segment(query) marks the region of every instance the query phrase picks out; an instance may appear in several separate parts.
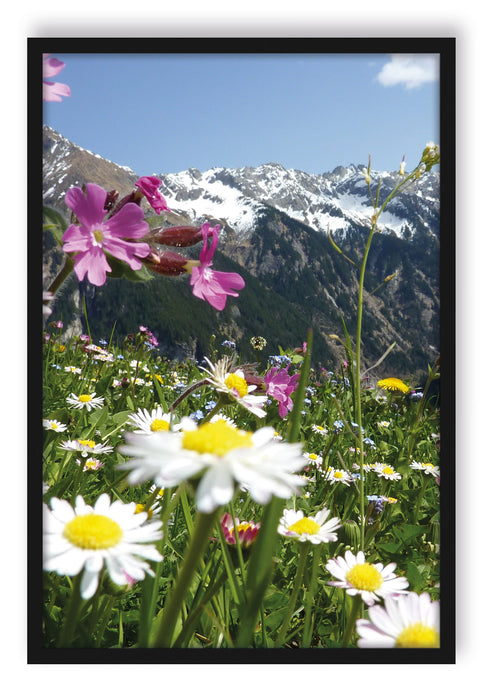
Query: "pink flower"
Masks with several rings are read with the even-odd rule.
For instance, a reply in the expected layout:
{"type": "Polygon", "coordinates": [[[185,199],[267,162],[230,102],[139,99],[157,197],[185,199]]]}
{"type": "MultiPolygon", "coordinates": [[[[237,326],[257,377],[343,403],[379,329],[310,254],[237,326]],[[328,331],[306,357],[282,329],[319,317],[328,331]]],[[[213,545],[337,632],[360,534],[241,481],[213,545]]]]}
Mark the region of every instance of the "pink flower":
{"type": "MultiPolygon", "coordinates": [[[[241,546],[246,547],[250,546],[256,537],[261,526],[261,523],[255,523],[252,521],[244,521],[240,522],[236,516],[235,523],[238,534],[239,542],[241,546]]],[[[221,525],[226,541],[229,545],[235,545],[236,541],[234,529],[234,522],[231,515],[229,513],[225,513],[221,520],[221,525]]]]}
{"type": "Polygon", "coordinates": [[[66,84],[49,82],[46,78],[51,78],[58,74],[65,67],[65,63],[55,58],[49,58],[50,54],[43,53],[43,101],[54,101],[61,102],[63,97],[69,97],[71,94],[71,90],[66,84]]]}
{"type": "Polygon", "coordinates": [[[143,262],[137,258],[145,258],[150,250],[148,244],[131,240],[140,238],[148,232],[148,225],[144,220],[144,213],[137,204],[128,203],[115,215],[104,221],[106,212],[104,208],[107,194],[103,188],[90,182],[86,188],[86,196],[80,187],[72,187],[67,193],[65,199],[66,204],[76,216],[81,225],[72,224],[65,232],[62,238],[64,242],[63,250],[67,253],[78,252],[74,259],[74,271],[81,282],[87,272],[89,283],[102,287],[106,280],[106,272],[112,272],[106,257],[107,253],[127,263],[132,270],[139,270],[143,262]]]}
{"type": "Polygon", "coordinates": [[[159,178],[152,176],[141,177],[135,184],[138,188],[139,187],[148,200],[151,206],[158,215],[162,210],[170,211],[166,203],[164,195],[158,190],[162,183],[159,178]]]}
{"type": "Polygon", "coordinates": [[[245,284],[243,278],[239,274],[235,273],[218,272],[211,269],[211,261],[218,242],[219,224],[212,229],[208,222],[202,226],[201,232],[203,237],[204,245],[200,257],[200,265],[192,268],[191,277],[191,284],[193,287],[193,293],[196,297],[206,300],[217,310],[223,310],[225,307],[227,295],[238,297],[238,293],[232,290],[244,288],[245,284]],[[208,237],[212,235],[212,244],[208,250],[208,237]]]}
{"type": "Polygon", "coordinates": [[[279,414],[283,419],[293,407],[293,402],[290,395],[296,390],[300,374],[289,375],[286,368],[277,369],[272,367],[265,375],[264,380],[267,395],[271,396],[279,402],[279,414]]]}

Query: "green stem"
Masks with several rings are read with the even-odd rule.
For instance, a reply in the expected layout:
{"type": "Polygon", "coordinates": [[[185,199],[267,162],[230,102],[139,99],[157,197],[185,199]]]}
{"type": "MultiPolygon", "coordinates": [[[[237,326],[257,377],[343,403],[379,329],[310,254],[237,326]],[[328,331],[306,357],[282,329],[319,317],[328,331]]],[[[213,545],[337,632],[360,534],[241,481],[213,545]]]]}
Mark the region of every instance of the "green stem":
{"type": "Polygon", "coordinates": [[[210,412],[202,419],[199,421],[198,425],[201,425],[210,421],[212,417],[214,417],[226,404],[226,403],[221,395],[217,402],[210,412]]]}
{"type": "Polygon", "coordinates": [[[356,620],[360,610],[362,601],[360,595],[354,595],[352,602],[351,610],[348,617],[344,634],[342,641],[342,647],[347,647],[349,643],[351,637],[354,630],[356,620]]]}
{"type": "Polygon", "coordinates": [[[58,643],[58,648],[66,648],[70,646],[79,617],[78,613],[82,601],[80,593],[80,588],[83,571],[83,570],[72,580],[72,590],[67,610],[58,643]]]}
{"type": "Polygon", "coordinates": [[[289,625],[291,620],[300,590],[305,569],[306,560],[310,545],[309,541],[300,544],[300,551],[298,565],[292,591],[287,608],[287,611],[276,639],[276,646],[281,646],[285,637],[289,625]]]}
{"type": "Polygon", "coordinates": [[[308,588],[307,595],[305,602],[305,617],[304,626],[302,647],[307,648],[311,646],[311,641],[313,629],[312,609],[314,598],[314,592],[320,559],[321,546],[319,545],[314,548],[310,584],[308,588]]]}
{"type": "Polygon", "coordinates": [[[198,564],[208,543],[210,534],[216,520],[218,511],[216,510],[211,513],[199,513],[191,539],[174,587],[168,596],[158,632],[152,646],[171,648],[177,621],[185,599],[190,587],[198,564]]]}
{"type": "MultiPolygon", "coordinates": [[[[358,301],[358,309],[356,335],[355,368],[355,390],[356,412],[356,421],[358,425],[358,440],[360,452],[359,456],[360,476],[360,500],[359,504],[361,521],[360,524],[360,534],[361,548],[364,549],[365,537],[365,510],[364,465],[362,423],[361,392],[361,341],[364,287],[364,279],[366,266],[372,240],[375,232],[378,219],[388,203],[398,192],[414,176],[411,174],[397,185],[392,191],[375,214],[373,218],[372,225],[368,238],[360,270],[358,301]]],[[[379,189],[378,189],[375,206],[377,206],[379,189]]]]}
{"type": "Polygon", "coordinates": [[[360,520],[360,535],[361,549],[364,549],[365,536],[364,477],[364,452],[362,430],[361,383],[361,371],[360,367],[361,359],[361,341],[362,323],[364,280],[365,270],[370,248],[376,225],[376,220],[371,229],[366,246],[360,272],[358,299],[358,310],[356,336],[356,341],[355,360],[356,364],[355,371],[355,384],[356,420],[358,427],[359,461],[360,471],[359,498],[360,520]]]}
{"type": "Polygon", "coordinates": [[[72,271],[74,267],[74,262],[72,258],[68,257],[67,256],[64,266],[50,286],[48,291],[53,294],[59,289],[61,285],[69,275],[72,271]]]}
{"type": "Polygon", "coordinates": [[[418,519],[418,513],[422,503],[425,493],[427,486],[427,476],[423,474],[423,483],[419,492],[412,518],[412,524],[416,524],[418,519]]]}

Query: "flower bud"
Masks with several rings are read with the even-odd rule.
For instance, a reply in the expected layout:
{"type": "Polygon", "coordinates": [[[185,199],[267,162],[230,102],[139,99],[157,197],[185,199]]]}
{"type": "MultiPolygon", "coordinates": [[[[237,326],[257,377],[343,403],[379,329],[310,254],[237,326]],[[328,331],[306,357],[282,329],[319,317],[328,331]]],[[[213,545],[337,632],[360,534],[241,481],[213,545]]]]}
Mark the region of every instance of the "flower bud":
{"type": "Polygon", "coordinates": [[[364,176],[366,183],[369,184],[371,183],[371,178],[368,170],[364,168],[362,169],[362,173],[364,176]]]}
{"type": "Polygon", "coordinates": [[[160,254],[155,251],[151,251],[143,261],[143,262],[148,268],[157,273],[166,276],[178,276],[189,271],[190,263],[194,263],[196,261],[190,261],[176,253],[169,251],[160,254]]]}
{"type": "MultiPolygon", "coordinates": [[[[153,232],[151,237],[153,242],[160,245],[165,245],[179,247],[185,247],[194,245],[202,240],[201,227],[184,225],[185,226],[176,226],[165,229],[158,230],[153,232]]],[[[209,233],[207,234],[210,236],[213,234],[209,233]]]]}
{"type": "Polygon", "coordinates": [[[404,155],[400,165],[399,172],[399,176],[404,176],[406,163],[405,161],[405,157],[404,155]]]}

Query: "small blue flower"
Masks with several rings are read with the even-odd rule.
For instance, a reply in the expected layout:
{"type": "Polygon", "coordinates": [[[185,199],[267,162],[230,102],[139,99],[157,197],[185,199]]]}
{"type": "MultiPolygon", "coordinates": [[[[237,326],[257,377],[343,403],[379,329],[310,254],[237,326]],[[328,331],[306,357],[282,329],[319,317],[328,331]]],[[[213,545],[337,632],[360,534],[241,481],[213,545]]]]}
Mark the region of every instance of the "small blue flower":
{"type": "Polygon", "coordinates": [[[189,416],[190,418],[196,421],[201,420],[203,417],[204,419],[204,414],[202,410],[199,409],[193,413],[189,416]]]}

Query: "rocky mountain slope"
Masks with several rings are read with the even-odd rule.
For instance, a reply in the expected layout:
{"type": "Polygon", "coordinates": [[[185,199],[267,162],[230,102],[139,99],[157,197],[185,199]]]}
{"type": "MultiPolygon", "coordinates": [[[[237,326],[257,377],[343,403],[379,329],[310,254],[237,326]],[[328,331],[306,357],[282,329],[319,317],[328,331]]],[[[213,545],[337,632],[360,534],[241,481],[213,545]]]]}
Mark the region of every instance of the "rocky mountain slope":
{"type": "MultiPolygon", "coordinates": [[[[270,341],[266,354],[276,354],[279,346],[300,345],[309,324],[316,329],[315,359],[328,367],[342,359],[342,346],[329,335],[342,335],[342,315],[351,336],[356,324],[357,270],[333,249],[327,237],[327,228],[347,256],[359,263],[373,210],[361,166],[341,167],[319,176],[286,169],[275,163],[253,168],[214,168],[203,173],[192,169],[177,174],[159,173],[171,213],[165,216],[169,224],[208,221],[222,224],[221,242],[215,256],[216,268],[239,271],[246,279],[246,287],[237,299],[230,299],[224,312],[219,314],[192,297],[186,280],[157,279],[137,286],[117,279],[97,290],[84,283],[69,285],[57,303],[74,319],[79,316],[82,293],[90,300],[91,323],[101,324],[103,334],[106,317],[118,296],[123,309],[116,328],[120,333],[134,332],[130,322],[148,324],[160,341],[162,352],[206,355],[208,332],[230,336],[248,356],[250,335],[262,335],[270,341]],[[155,295],[182,308],[182,314],[162,313],[155,295]],[[140,308],[140,318],[133,321],[131,298],[140,308]],[[188,313],[193,314],[197,327],[183,321],[188,313]]],[[[439,174],[432,171],[392,202],[380,219],[380,229],[373,242],[366,281],[367,298],[363,322],[363,350],[365,365],[372,366],[393,342],[397,344],[377,371],[420,380],[428,363],[433,364],[439,352],[439,174]],[[386,277],[395,274],[388,284],[380,286],[386,277]]],[[[90,181],[126,194],[139,176],[152,173],[137,174],[74,145],[46,126],[44,130],[44,202],[66,214],[63,198],[68,187],[90,181]]],[[[372,173],[372,192],[381,177],[381,202],[397,182],[398,173],[372,173]]],[[[56,263],[55,250],[48,240],[46,249],[53,267],[56,263]]]]}

